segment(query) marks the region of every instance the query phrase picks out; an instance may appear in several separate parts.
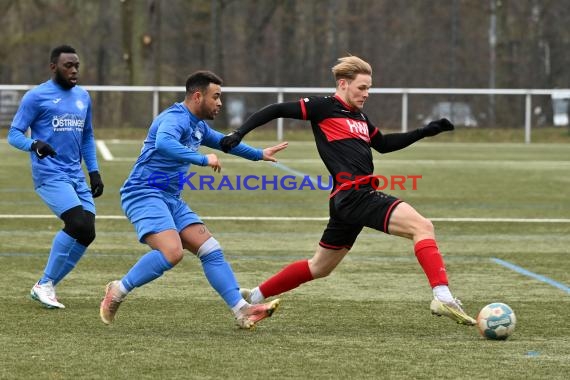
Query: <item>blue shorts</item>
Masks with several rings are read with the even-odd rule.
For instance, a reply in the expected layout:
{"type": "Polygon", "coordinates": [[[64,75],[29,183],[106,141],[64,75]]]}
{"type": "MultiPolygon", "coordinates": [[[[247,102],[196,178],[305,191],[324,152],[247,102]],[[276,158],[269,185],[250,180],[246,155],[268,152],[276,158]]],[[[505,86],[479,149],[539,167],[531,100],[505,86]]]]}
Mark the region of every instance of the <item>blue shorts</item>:
{"type": "Polygon", "coordinates": [[[123,210],[128,219],[135,227],[140,242],[145,244],[145,235],[152,234],[173,229],[180,232],[189,225],[203,223],[201,219],[190,208],[182,199],[171,195],[160,190],[146,189],[141,190],[124,192],[121,193],[121,202],[123,210]]]}
{"type": "Polygon", "coordinates": [[[82,206],[84,210],[96,214],[96,210],[91,191],[84,178],[73,178],[63,175],[45,182],[34,190],[51,210],[55,214],[59,217],[66,211],[77,206],[82,206]]]}

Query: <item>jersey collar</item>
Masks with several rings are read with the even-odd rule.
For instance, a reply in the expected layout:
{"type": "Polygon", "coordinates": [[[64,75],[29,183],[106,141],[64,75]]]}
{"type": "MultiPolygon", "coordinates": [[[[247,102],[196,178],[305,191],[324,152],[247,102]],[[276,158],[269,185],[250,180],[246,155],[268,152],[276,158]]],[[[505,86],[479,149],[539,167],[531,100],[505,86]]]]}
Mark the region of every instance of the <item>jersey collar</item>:
{"type": "Polygon", "coordinates": [[[184,103],[185,102],[179,102],[178,105],[189,115],[191,120],[196,123],[202,121],[202,120],[198,118],[195,114],[192,113],[184,103]]]}
{"type": "Polygon", "coordinates": [[[357,108],[349,106],[338,94],[335,94],[334,97],[336,99],[347,109],[352,112],[357,112],[358,110],[357,108]]]}

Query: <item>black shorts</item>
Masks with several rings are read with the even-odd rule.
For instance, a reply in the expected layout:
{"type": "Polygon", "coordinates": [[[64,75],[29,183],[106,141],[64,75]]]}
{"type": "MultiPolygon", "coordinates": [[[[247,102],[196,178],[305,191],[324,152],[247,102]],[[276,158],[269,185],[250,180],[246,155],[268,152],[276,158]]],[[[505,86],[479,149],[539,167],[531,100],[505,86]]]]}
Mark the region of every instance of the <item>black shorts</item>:
{"type": "Polygon", "coordinates": [[[364,226],[383,232],[388,233],[388,226],[391,214],[397,205],[402,202],[397,198],[387,194],[377,191],[370,187],[366,187],[358,190],[348,190],[340,192],[330,199],[329,204],[330,219],[320,241],[319,245],[324,248],[331,249],[350,249],[364,226]]]}

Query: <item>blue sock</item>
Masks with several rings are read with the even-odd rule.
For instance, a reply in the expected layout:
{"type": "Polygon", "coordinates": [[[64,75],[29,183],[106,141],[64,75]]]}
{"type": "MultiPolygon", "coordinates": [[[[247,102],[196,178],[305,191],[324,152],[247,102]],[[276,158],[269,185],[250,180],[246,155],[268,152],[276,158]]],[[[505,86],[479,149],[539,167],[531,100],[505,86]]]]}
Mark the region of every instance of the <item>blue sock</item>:
{"type": "Polygon", "coordinates": [[[53,240],[52,246],[43,275],[38,283],[43,284],[49,281],[54,281],[62,270],[73,246],[77,241],[62,230],[56,234],[53,240]]]}
{"type": "Polygon", "coordinates": [[[67,259],[63,267],[56,277],[53,280],[53,286],[57,285],[70,271],[74,269],[79,260],[81,259],[87,248],[78,242],[76,241],[74,245],[72,246],[67,259]]]}
{"type": "Polygon", "coordinates": [[[139,287],[161,276],[166,271],[171,269],[173,265],[169,263],[161,252],[157,250],[153,250],[142,256],[122,279],[121,281],[124,287],[129,291],[137,287],[139,287]]]}
{"type": "Polygon", "coordinates": [[[210,284],[221,296],[229,307],[231,308],[237,304],[242,298],[236,278],[229,264],[225,260],[222,251],[218,249],[206,255],[200,257],[202,264],[204,273],[210,284]]]}

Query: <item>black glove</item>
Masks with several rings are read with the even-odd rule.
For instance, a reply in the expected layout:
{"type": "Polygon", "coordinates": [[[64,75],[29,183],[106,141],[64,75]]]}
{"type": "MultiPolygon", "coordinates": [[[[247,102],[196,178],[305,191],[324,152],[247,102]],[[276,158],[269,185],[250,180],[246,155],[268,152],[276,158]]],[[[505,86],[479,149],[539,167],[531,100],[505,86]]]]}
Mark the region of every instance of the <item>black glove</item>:
{"type": "Polygon", "coordinates": [[[98,171],[94,171],[89,173],[91,189],[93,197],[94,198],[96,198],[102,195],[104,187],[101,177],[98,171]]]}
{"type": "Polygon", "coordinates": [[[227,153],[232,149],[238,145],[241,141],[243,137],[241,133],[237,130],[230,133],[223,137],[220,141],[220,145],[223,152],[227,153]]]}
{"type": "Polygon", "coordinates": [[[47,156],[54,157],[57,155],[57,154],[53,148],[48,144],[40,140],[36,140],[32,143],[31,147],[31,151],[33,151],[37,155],[39,159],[43,159],[47,157],[47,156]]]}
{"type": "Polygon", "coordinates": [[[436,121],[432,121],[428,124],[422,128],[423,136],[428,137],[434,136],[442,132],[454,130],[454,125],[447,119],[443,118],[436,121]]]}

